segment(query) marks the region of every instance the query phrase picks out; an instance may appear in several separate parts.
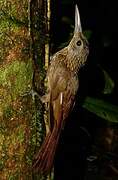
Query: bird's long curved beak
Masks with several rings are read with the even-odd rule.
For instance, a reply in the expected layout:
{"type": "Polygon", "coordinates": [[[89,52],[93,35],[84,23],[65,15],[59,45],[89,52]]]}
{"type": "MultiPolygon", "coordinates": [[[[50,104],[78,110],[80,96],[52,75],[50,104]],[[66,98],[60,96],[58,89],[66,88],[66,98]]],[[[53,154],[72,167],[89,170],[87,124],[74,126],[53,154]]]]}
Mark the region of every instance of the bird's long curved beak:
{"type": "Polygon", "coordinates": [[[76,33],[77,32],[82,32],[81,22],[80,17],[79,10],[76,4],[75,7],[75,28],[74,32],[76,33]]]}

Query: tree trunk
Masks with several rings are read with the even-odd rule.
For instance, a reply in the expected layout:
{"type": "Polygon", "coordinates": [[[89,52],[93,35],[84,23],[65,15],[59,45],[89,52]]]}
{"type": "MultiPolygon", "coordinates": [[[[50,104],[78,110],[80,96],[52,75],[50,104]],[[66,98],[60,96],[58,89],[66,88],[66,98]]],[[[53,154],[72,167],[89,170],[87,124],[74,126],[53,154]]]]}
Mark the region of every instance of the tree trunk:
{"type": "Polygon", "coordinates": [[[35,88],[39,92],[43,93],[43,88],[42,84],[44,77],[44,61],[43,61],[45,53],[44,48],[45,42],[44,35],[45,25],[44,16],[42,15],[39,23],[39,13],[43,12],[41,7],[45,8],[44,1],[34,0],[30,1],[24,0],[0,0],[0,10],[1,14],[0,25],[0,88],[0,180],[18,180],[47,179],[46,177],[37,175],[32,172],[32,161],[33,157],[40,145],[45,134],[45,130],[43,120],[43,108],[38,97],[33,97],[31,91],[35,88]],[[39,2],[43,2],[42,6],[39,6],[39,2]]]}

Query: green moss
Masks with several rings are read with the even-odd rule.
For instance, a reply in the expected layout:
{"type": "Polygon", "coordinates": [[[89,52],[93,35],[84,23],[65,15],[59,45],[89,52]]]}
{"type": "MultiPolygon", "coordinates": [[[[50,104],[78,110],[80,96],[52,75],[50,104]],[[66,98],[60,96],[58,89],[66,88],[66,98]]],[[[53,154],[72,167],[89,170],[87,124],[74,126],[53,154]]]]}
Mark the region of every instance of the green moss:
{"type": "Polygon", "coordinates": [[[18,131],[17,136],[17,140],[18,138],[19,143],[23,143],[25,138],[24,133],[24,128],[21,126],[18,131]]]}
{"type": "Polygon", "coordinates": [[[0,169],[1,171],[4,167],[5,159],[6,161],[5,152],[2,150],[4,149],[4,145],[5,137],[4,132],[0,127],[0,169]],[[4,153],[3,154],[3,152],[4,152],[4,153]]]}
{"type": "Polygon", "coordinates": [[[30,154],[29,153],[27,157],[26,155],[26,161],[29,166],[32,166],[32,155],[30,154]]]}
{"type": "Polygon", "coordinates": [[[4,0],[1,0],[0,2],[1,8],[2,6],[1,15],[3,16],[10,21],[12,21],[17,24],[19,21],[23,21],[22,22],[26,20],[28,15],[27,8],[28,10],[28,5],[27,1],[22,0],[18,0],[18,2],[17,2],[14,0],[10,1],[6,0],[4,3],[4,0]]]}
{"type": "MultiPolygon", "coordinates": [[[[39,147],[42,141],[43,133],[39,134],[42,132],[41,119],[43,115],[40,109],[39,100],[36,106],[35,101],[32,101],[31,96],[27,96],[32,88],[32,78],[33,76],[32,61],[29,57],[29,37],[27,29],[28,21],[28,10],[27,12],[28,1],[20,0],[17,1],[13,0],[0,0],[0,5],[4,12],[0,12],[0,33],[1,47],[0,54],[2,62],[0,68],[0,169],[2,173],[2,177],[3,179],[7,178],[8,180],[25,179],[32,180],[31,173],[32,173],[29,169],[32,164],[32,159],[33,155],[36,150],[36,147],[39,147]]],[[[37,40],[36,48],[39,55],[39,45],[41,40],[37,40]]],[[[47,179],[45,178],[36,178],[39,179],[47,179]]],[[[40,57],[43,55],[41,53],[40,57]]]]}
{"type": "Polygon", "coordinates": [[[9,22],[6,20],[4,20],[4,17],[1,21],[0,19],[0,30],[1,34],[0,35],[0,40],[1,38],[5,31],[6,32],[8,30],[9,26],[9,22]]]}
{"type": "Polygon", "coordinates": [[[4,87],[8,87],[6,88],[9,89],[9,93],[11,93],[12,100],[16,99],[18,95],[21,95],[27,92],[31,89],[32,77],[32,65],[31,60],[26,64],[25,62],[21,61],[15,61],[10,64],[7,64],[5,68],[3,66],[0,70],[0,86],[4,87]]]}
{"type": "MultiPolygon", "coordinates": [[[[30,60],[27,64],[25,62],[21,61],[22,62],[15,61],[11,63],[13,64],[7,64],[5,68],[3,66],[0,70],[0,117],[3,117],[1,118],[0,119],[0,126],[5,132],[5,129],[9,128],[9,126],[12,122],[12,127],[15,127],[15,124],[17,124],[17,122],[11,120],[16,116],[18,118],[22,117],[24,112],[24,108],[19,104],[21,102],[17,99],[23,95],[30,91],[32,83],[32,65],[30,60]],[[13,108],[13,104],[14,102],[14,106],[13,108]],[[7,121],[10,120],[12,121],[7,121]]],[[[18,141],[23,142],[24,138],[23,130],[21,128],[18,133],[18,141]]],[[[1,141],[1,136],[0,139],[1,141]]]]}
{"type": "Polygon", "coordinates": [[[4,166],[4,164],[2,160],[0,158],[0,170],[2,170],[4,166]]]}
{"type": "Polygon", "coordinates": [[[10,119],[12,117],[13,111],[12,107],[11,106],[7,106],[5,109],[4,114],[6,119],[10,119]]]}
{"type": "Polygon", "coordinates": [[[13,173],[15,174],[9,175],[8,176],[8,180],[18,180],[20,176],[20,172],[19,171],[17,172],[13,173]]]}

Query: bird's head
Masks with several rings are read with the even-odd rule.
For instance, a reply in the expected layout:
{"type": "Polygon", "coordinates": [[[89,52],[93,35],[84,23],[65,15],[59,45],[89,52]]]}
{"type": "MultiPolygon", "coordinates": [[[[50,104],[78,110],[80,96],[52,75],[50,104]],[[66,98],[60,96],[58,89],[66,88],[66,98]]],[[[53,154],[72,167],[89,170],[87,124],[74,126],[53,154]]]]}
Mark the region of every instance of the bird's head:
{"type": "Polygon", "coordinates": [[[74,33],[73,37],[68,46],[68,50],[69,54],[72,54],[73,58],[75,55],[78,59],[79,62],[80,60],[80,64],[84,64],[84,62],[85,62],[87,58],[86,58],[89,52],[88,43],[87,39],[86,38],[83,34],[82,32],[82,28],[81,24],[79,11],[77,5],[75,7],[75,24],[74,33]]]}

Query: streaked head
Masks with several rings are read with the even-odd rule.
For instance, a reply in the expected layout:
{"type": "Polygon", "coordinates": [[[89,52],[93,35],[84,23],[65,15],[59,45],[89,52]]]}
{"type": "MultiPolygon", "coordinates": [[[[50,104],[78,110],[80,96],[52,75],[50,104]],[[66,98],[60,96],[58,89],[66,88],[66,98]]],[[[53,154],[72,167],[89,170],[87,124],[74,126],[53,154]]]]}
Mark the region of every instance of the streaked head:
{"type": "Polygon", "coordinates": [[[77,5],[75,7],[75,26],[74,33],[73,37],[68,46],[68,52],[70,55],[68,56],[72,57],[76,57],[79,62],[80,65],[83,65],[85,62],[89,53],[88,42],[85,36],[84,35],[83,36],[81,23],[79,11],[77,5]]]}

